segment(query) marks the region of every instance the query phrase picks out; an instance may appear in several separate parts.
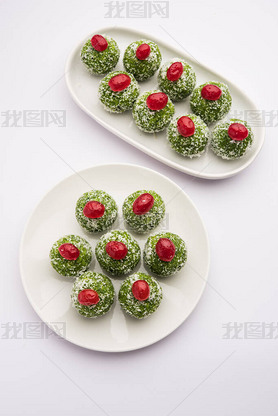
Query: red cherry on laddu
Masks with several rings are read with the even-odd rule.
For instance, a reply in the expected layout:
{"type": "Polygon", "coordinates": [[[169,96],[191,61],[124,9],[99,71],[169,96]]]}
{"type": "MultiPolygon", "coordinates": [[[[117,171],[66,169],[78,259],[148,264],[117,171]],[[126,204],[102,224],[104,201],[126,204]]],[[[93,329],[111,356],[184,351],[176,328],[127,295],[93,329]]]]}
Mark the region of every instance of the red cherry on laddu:
{"type": "Polygon", "coordinates": [[[88,218],[94,219],[97,218],[101,218],[104,214],[105,210],[105,206],[101,203],[97,201],[88,201],[84,207],[83,212],[83,214],[88,218]]]}
{"type": "Polygon", "coordinates": [[[247,138],[248,134],[249,134],[248,130],[245,125],[244,125],[240,123],[234,123],[230,125],[228,129],[228,134],[231,139],[237,141],[241,141],[247,138]]]}
{"type": "Polygon", "coordinates": [[[137,300],[142,301],[146,300],[149,298],[150,292],[149,284],[144,280],[138,280],[134,282],[132,286],[132,291],[133,295],[137,300]]]}
{"type": "Polygon", "coordinates": [[[167,79],[170,81],[177,81],[181,76],[183,72],[183,66],[181,62],[175,62],[168,68],[167,73],[167,79]]]}
{"type": "Polygon", "coordinates": [[[155,111],[161,110],[167,105],[168,101],[168,97],[165,93],[159,92],[157,93],[153,93],[148,96],[146,100],[146,103],[149,109],[155,111]]]}
{"type": "Polygon", "coordinates": [[[142,215],[145,214],[151,210],[154,204],[154,198],[151,194],[147,193],[144,193],[137,197],[133,203],[133,210],[134,214],[138,215],[142,215]]]}
{"type": "Polygon", "coordinates": [[[79,257],[80,253],[79,249],[74,245],[69,243],[64,243],[66,244],[62,244],[58,249],[58,250],[60,254],[64,259],[72,261],[77,259],[79,257]]]}
{"type": "Polygon", "coordinates": [[[170,239],[166,238],[160,238],[157,243],[156,246],[156,253],[160,259],[161,260],[166,262],[170,262],[173,259],[175,255],[175,246],[174,244],[170,239]]]}
{"type": "Polygon", "coordinates": [[[145,43],[139,45],[136,51],[136,57],[140,60],[144,60],[150,55],[151,49],[149,45],[145,43]]]}
{"type": "Polygon", "coordinates": [[[108,43],[106,39],[101,35],[94,35],[91,40],[91,44],[94,49],[99,52],[101,52],[107,49],[108,45],[108,43]]]}
{"type": "Polygon", "coordinates": [[[119,74],[114,76],[109,80],[108,84],[112,91],[117,92],[121,91],[125,89],[129,86],[131,82],[131,78],[126,74],[119,74]]]}
{"type": "Polygon", "coordinates": [[[78,299],[79,303],[85,306],[90,306],[95,305],[100,301],[99,296],[97,292],[91,289],[85,289],[81,291],[80,291],[78,295],[78,299]]]}
{"type": "Polygon", "coordinates": [[[201,93],[202,98],[211,101],[215,101],[219,99],[220,98],[222,94],[222,90],[217,86],[212,84],[207,84],[202,88],[201,93]]]}
{"type": "Polygon", "coordinates": [[[191,118],[190,118],[187,116],[183,116],[179,118],[177,122],[177,128],[179,133],[184,137],[189,137],[193,135],[194,135],[195,129],[195,125],[191,118]]]}
{"type": "Polygon", "coordinates": [[[126,257],[128,250],[125,244],[121,242],[115,241],[111,241],[107,243],[105,248],[108,255],[115,260],[120,260],[126,257]]]}

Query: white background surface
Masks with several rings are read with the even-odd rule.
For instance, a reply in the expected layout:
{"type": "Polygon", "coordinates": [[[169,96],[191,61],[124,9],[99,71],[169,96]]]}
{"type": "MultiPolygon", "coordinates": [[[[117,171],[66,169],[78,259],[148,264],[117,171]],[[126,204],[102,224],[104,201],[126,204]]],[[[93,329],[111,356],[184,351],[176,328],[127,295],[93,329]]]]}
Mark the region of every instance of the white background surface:
{"type": "MultiPolygon", "coordinates": [[[[215,416],[273,416],[278,414],[277,383],[277,339],[222,339],[225,331],[221,326],[228,322],[277,322],[277,206],[278,154],[277,127],[267,127],[265,145],[253,165],[236,177],[216,182],[194,179],[165,166],[141,153],[106,131],[87,116],[73,103],[67,91],[63,77],[65,61],[73,46],[89,32],[112,23],[140,28],[173,43],[166,31],[197,59],[231,79],[257,102],[260,109],[268,111],[277,110],[277,56],[276,49],[278,4],[274,1],[209,1],[170,1],[170,18],[134,19],[104,19],[106,9],[103,2],[83,1],[14,1],[0,1],[1,37],[1,75],[0,80],[1,112],[9,110],[67,110],[67,127],[0,127],[1,145],[0,157],[2,194],[1,259],[2,268],[0,298],[1,324],[12,323],[37,322],[38,318],[27,301],[21,283],[18,266],[18,248],[24,225],[34,206],[47,190],[73,172],[99,163],[128,162],[150,167],[168,176],[183,188],[196,204],[206,224],[210,239],[212,260],[209,283],[197,308],[188,320],[171,336],[149,348],[125,354],[105,354],[84,350],[53,336],[48,339],[1,339],[1,415],[71,416],[80,413],[96,415],[126,415],[163,416],[169,415],[215,416]]],[[[5,331],[1,327],[1,338],[5,331]]]]}

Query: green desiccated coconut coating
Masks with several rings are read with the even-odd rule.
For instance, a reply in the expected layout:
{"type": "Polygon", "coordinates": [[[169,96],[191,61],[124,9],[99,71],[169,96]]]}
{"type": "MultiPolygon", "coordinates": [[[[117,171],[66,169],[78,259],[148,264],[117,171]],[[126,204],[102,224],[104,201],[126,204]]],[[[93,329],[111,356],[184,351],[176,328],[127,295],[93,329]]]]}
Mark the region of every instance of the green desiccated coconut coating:
{"type": "Polygon", "coordinates": [[[193,157],[199,157],[205,150],[208,142],[209,136],[209,130],[207,126],[200,117],[193,114],[185,115],[188,117],[194,122],[195,127],[195,131],[193,135],[189,137],[185,137],[181,135],[178,131],[177,126],[177,122],[180,117],[174,118],[171,122],[168,128],[167,132],[167,136],[171,146],[173,150],[180,154],[184,156],[193,157]]]}
{"type": "Polygon", "coordinates": [[[90,73],[94,75],[103,75],[113,70],[117,63],[120,55],[120,51],[117,44],[115,40],[110,37],[106,35],[101,35],[106,39],[108,43],[108,47],[103,51],[98,51],[93,48],[91,44],[91,38],[86,42],[82,48],[81,53],[81,59],[90,73]]]}
{"type": "Polygon", "coordinates": [[[138,128],[145,132],[150,133],[158,132],[164,129],[169,123],[174,115],[175,109],[173,104],[169,98],[167,104],[163,109],[159,110],[150,110],[145,102],[150,94],[162,92],[158,90],[154,90],[152,91],[148,91],[142,94],[136,101],[133,107],[133,117],[136,124],[138,128]]]}
{"type": "Polygon", "coordinates": [[[95,254],[98,261],[101,267],[112,275],[117,276],[124,275],[129,273],[136,267],[140,260],[141,256],[141,251],[139,246],[135,239],[131,236],[128,232],[119,230],[114,230],[101,237],[95,248],[95,254]],[[106,251],[106,244],[111,241],[116,241],[121,242],[125,244],[128,250],[127,254],[124,258],[120,260],[116,260],[110,257],[106,251]]]}
{"type": "Polygon", "coordinates": [[[115,71],[108,74],[102,79],[99,85],[98,95],[101,102],[106,110],[115,113],[121,113],[128,110],[132,108],[134,103],[139,95],[140,90],[137,82],[132,74],[122,71],[115,71]],[[120,74],[124,74],[128,75],[131,79],[131,83],[128,87],[121,91],[113,91],[108,84],[111,78],[120,74]]]}
{"type": "Polygon", "coordinates": [[[122,284],[119,292],[118,297],[120,304],[123,310],[128,314],[138,319],[145,318],[155,312],[159,306],[161,302],[162,298],[162,290],[159,284],[155,279],[148,275],[140,272],[138,272],[125,279],[122,284]],[[134,282],[140,280],[145,280],[149,284],[150,292],[149,298],[143,301],[140,301],[135,298],[132,292],[132,286],[134,282]]]}
{"type": "Polygon", "coordinates": [[[196,82],[196,75],[191,65],[190,65],[183,60],[178,58],[175,58],[170,61],[164,64],[161,68],[158,74],[158,84],[160,89],[169,96],[172,101],[178,101],[182,100],[191,94],[195,86],[196,82]],[[167,72],[170,66],[176,62],[181,62],[183,66],[183,72],[180,78],[176,81],[169,81],[167,77],[167,72]]]}
{"type": "Polygon", "coordinates": [[[78,312],[79,314],[88,318],[95,318],[99,316],[103,315],[109,311],[114,303],[115,293],[113,285],[110,279],[106,276],[102,274],[89,271],[78,278],[75,281],[73,286],[71,295],[72,305],[78,312]],[[80,304],[78,300],[78,296],[79,292],[86,289],[90,289],[97,292],[99,297],[99,302],[95,305],[88,306],[80,304]]]}
{"type": "Polygon", "coordinates": [[[154,228],[159,225],[163,218],[165,214],[165,205],[163,199],[155,191],[149,190],[140,190],[133,193],[126,198],[123,204],[122,210],[124,219],[130,228],[134,231],[138,233],[146,233],[154,228]],[[144,193],[148,193],[152,195],[154,199],[154,204],[150,211],[145,214],[140,215],[136,215],[133,211],[133,203],[138,197],[144,193]]]}
{"type": "Polygon", "coordinates": [[[176,234],[168,232],[162,232],[155,235],[150,236],[147,241],[144,248],[143,256],[145,263],[152,273],[162,277],[166,276],[170,276],[174,274],[180,270],[185,264],[187,259],[187,250],[184,241],[176,234]],[[167,238],[171,240],[174,244],[176,249],[174,257],[170,262],[162,261],[158,256],[156,252],[156,244],[160,238],[167,238]]]}
{"type": "Polygon", "coordinates": [[[50,254],[51,265],[60,275],[65,276],[78,276],[83,273],[88,269],[92,259],[92,250],[90,244],[84,239],[76,235],[66,235],[54,243],[51,249],[50,254]],[[62,257],[58,250],[61,245],[66,244],[72,244],[78,248],[80,252],[79,257],[75,260],[68,260],[62,257]]]}
{"type": "Polygon", "coordinates": [[[237,119],[231,119],[228,121],[217,124],[212,133],[211,148],[216,155],[228,160],[237,159],[243,156],[246,152],[251,146],[253,142],[254,136],[250,126],[245,121],[237,119]],[[239,123],[244,125],[248,130],[248,135],[245,139],[241,141],[237,141],[230,138],[228,134],[228,130],[229,126],[234,123],[239,123]]]}
{"type": "Polygon", "coordinates": [[[135,78],[139,81],[143,81],[148,79],[153,76],[158,69],[160,65],[162,57],[158,45],[153,42],[149,40],[141,40],[133,42],[129,45],[125,51],[123,61],[124,66],[127,71],[133,74],[135,78]],[[136,49],[142,44],[148,44],[151,49],[150,55],[144,60],[139,60],[136,55],[136,49]]]}
{"type": "Polygon", "coordinates": [[[93,190],[83,194],[78,200],[76,206],[75,212],[76,218],[79,224],[85,229],[90,232],[98,232],[107,230],[115,221],[118,213],[118,209],[116,203],[112,197],[104,191],[100,190],[93,190]],[[83,210],[85,206],[89,201],[97,201],[101,203],[105,206],[105,211],[103,216],[99,218],[89,218],[84,215],[83,210]]]}
{"type": "Polygon", "coordinates": [[[192,94],[190,103],[193,113],[201,117],[203,121],[209,124],[216,121],[221,120],[229,111],[231,107],[232,102],[232,98],[229,91],[228,87],[224,84],[219,82],[215,82],[207,82],[201,85],[194,90],[192,94]],[[222,94],[218,100],[212,101],[204,99],[201,95],[201,91],[204,86],[209,84],[216,85],[222,90],[222,94]]]}

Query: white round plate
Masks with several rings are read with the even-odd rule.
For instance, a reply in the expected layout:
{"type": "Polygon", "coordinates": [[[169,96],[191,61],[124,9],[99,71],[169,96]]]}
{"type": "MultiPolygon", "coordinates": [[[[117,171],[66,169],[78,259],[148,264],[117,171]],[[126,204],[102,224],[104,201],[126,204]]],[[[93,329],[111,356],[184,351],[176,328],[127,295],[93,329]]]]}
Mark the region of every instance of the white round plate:
{"type": "MultiPolygon", "coordinates": [[[[64,330],[59,334],[72,343],[89,349],[107,352],[120,352],[138,349],[152,344],[167,336],[183,323],[196,306],[205,287],[209,266],[209,248],[207,235],[203,223],[197,210],[186,194],[174,183],[164,176],[152,170],[138,166],[125,164],[112,164],[96,166],[73,175],[62,181],[46,194],[36,208],[27,224],[20,247],[20,266],[23,285],[29,301],[40,318],[55,331],[64,330]],[[75,218],[75,205],[78,198],[85,192],[93,188],[105,190],[115,198],[119,208],[119,217],[112,229],[124,229],[121,213],[121,206],[126,196],[139,189],[156,190],[164,199],[166,206],[166,217],[164,223],[154,231],[167,230],[179,234],[186,242],[188,249],[188,261],[185,267],[173,277],[158,279],[163,289],[163,299],[160,307],[153,315],[143,320],[136,320],[124,314],[117,300],[109,313],[97,319],[87,319],[79,315],[71,305],[70,298],[73,279],[61,277],[52,269],[49,259],[49,252],[53,243],[65,234],[77,234],[88,240],[94,249],[100,236],[83,232],[75,218]]],[[[134,235],[142,249],[148,235],[134,235]]],[[[123,278],[112,279],[117,294],[123,278]]],[[[101,272],[95,258],[90,269],[101,272]]],[[[140,270],[146,271],[141,261],[140,270]]]]}
{"type": "MultiPolygon", "coordinates": [[[[220,81],[225,83],[229,86],[233,100],[231,111],[227,117],[243,119],[249,122],[253,129],[255,138],[252,147],[242,158],[231,161],[224,160],[214,154],[208,147],[206,152],[199,158],[190,159],[182,156],[172,150],[166,137],[166,131],[154,134],[145,133],[138,129],[134,122],[130,111],[120,114],[113,114],[105,111],[98,99],[98,87],[101,77],[93,76],[88,73],[80,58],[80,52],[85,41],[91,38],[93,34],[88,34],[87,38],[78,43],[70,55],[66,64],[65,75],[67,85],[73,99],[82,110],[111,132],[130,144],[165,164],[190,175],[207,179],[222,179],[230,177],[240,172],[251,164],[259,153],[264,141],[264,130],[261,113],[256,106],[238,87],[228,80],[195,60],[182,49],[173,47],[173,40],[168,44],[146,33],[127,28],[113,26],[99,29],[93,33],[101,33],[109,35],[117,41],[121,51],[120,61],[114,70],[123,70],[122,58],[125,48],[132,42],[139,39],[151,39],[159,45],[162,55],[162,63],[174,58],[182,58],[194,67],[197,77],[197,86],[207,81],[220,81]]],[[[180,116],[191,113],[188,99],[175,104],[176,116],[180,116]]],[[[157,81],[157,73],[150,80],[139,83],[141,92],[158,88],[157,81]]]]}

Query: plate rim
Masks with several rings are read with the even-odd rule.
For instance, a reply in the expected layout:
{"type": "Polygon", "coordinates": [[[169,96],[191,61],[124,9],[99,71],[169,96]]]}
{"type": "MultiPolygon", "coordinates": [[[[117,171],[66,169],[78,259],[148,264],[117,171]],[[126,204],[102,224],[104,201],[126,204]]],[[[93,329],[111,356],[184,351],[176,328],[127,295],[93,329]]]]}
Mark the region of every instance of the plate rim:
{"type": "MultiPolygon", "coordinates": [[[[239,173],[252,164],[260,152],[265,140],[265,127],[261,125],[261,136],[259,144],[255,153],[241,166],[229,172],[223,174],[211,173],[205,173],[202,171],[197,171],[188,167],[182,167],[175,162],[163,156],[158,155],[156,152],[135,141],[134,142],[125,134],[118,134],[116,129],[88,110],[82,102],[78,99],[71,86],[70,77],[70,71],[73,59],[77,51],[80,51],[80,45],[84,43],[92,34],[92,32],[75,46],[70,53],[66,61],[65,70],[65,78],[67,87],[73,100],[78,106],[82,110],[102,126],[114,134],[119,138],[148,155],[170,167],[194,177],[210,180],[216,180],[229,178],[239,173]]],[[[259,111],[255,102],[240,88],[236,84],[206,65],[198,61],[181,48],[175,46],[171,49],[178,55],[181,54],[201,65],[204,69],[212,72],[226,83],[239,91],[245,99],[247,99],[252,104],[255,109],[259,111]]],[[[163,46],[168,48],[167,42],[158,38],[143,31],[122,26],[115,25],[113,26],[108,26],[98,29],[97,32],[102,33],[117,29],[127,32],[131,32],[145,38],[150,39],[163,46]]]]}
{"type": "Polygon", "coordinates": [[[21,278],[21,282],[26,296],[31,306],[42,322],[43,322],[54,332],[63,339],[70,343],[91,351],[107,353],[121,353],[139,350],[153,345],[167,337],[182,325],[189,317],[198,305],[203,294],[208,281],[211,260],[209,240],[207,230],[200,214],[195,204],[183,189],[171,179],[153,169],[140,165],[129,163],[108,163],[106,164],[97,164],[88,168],[79,171],[67,176],[58,182],[47,191],[39,200],[31,212],[25,224],[21,237],[19,248],[19,269],[21,278]],[[28,229],[35,212],[44,199],[57,187],[71,178],[98,167],[104,167],[108,168],[109,166],[132,167],[142,169],[155,174],[161,177],[179,189],[186,197],[193,207],[198,217],[203,229],[207,248],[207,255],[208,259],[207,261],[205,277],[202,279],[204,283],[197,299],[194,305],[186,317],[173,329],[161,337],[150,342],[143,344],[138,347],[125,348],[121,349],[116,349],[90,348],[70,339],[66,336],[62,336],[47,322],[42,318],[39,312],[39,308],[34,303],[26,285],[23,268],[23,247],[28,229]]]}

